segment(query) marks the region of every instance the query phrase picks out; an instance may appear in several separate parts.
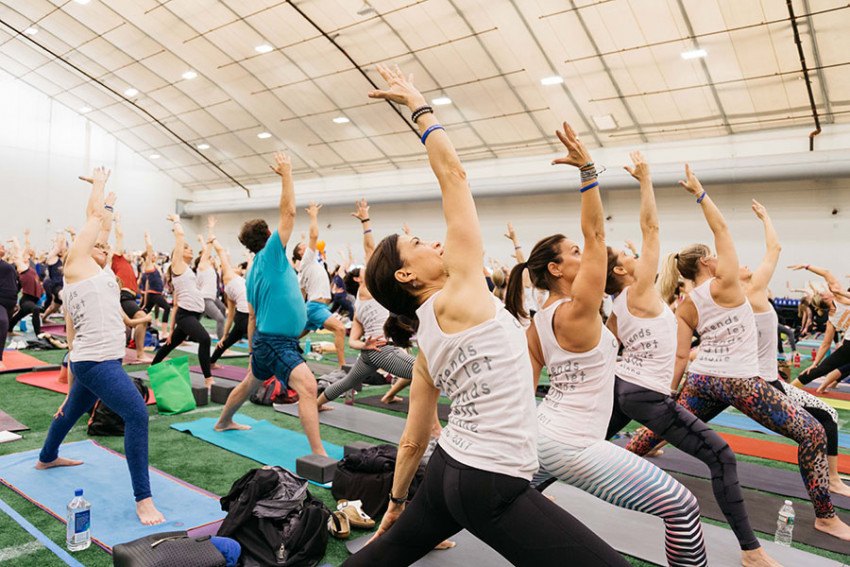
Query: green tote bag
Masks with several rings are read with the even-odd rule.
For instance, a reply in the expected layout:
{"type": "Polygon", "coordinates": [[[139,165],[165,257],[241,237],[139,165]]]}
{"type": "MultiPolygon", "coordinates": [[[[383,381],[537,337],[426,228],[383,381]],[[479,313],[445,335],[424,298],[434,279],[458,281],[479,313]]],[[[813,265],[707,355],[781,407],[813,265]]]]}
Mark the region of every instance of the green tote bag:
{"type": "Polygon", "coordinates": [[[188,357],[167,360],[152,366],[147,371],[156,400],[157,408],[160,414],[169,415],[179,414],[196,408],[196,402],[192,392],[189,368],[188,357]]]}

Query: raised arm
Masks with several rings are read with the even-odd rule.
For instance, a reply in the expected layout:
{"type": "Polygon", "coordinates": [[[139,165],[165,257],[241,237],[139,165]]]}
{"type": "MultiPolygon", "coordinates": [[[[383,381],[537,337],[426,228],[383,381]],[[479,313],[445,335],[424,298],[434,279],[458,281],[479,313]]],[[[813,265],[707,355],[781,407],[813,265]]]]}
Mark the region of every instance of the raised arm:
{"type": "Polygon", "coordinates": [[[841,283],[828,269],[808,264],[798,264],[794,265],[788,266],[789,269],[797,271],[798,270],[806,270],[819,276],[825,280],[829,288],[836,287],[841,287],[841,283]]]}
{"type": "Polygon", "coordinates": [[[172,223],[172,230],[175,239],[175,243],[171,258],[171,265],[172,275],[175,277],[182,275],[188,267],[183,257],[183,252],[185,244],[185,233],[178,215],[172,214],[166,218],[172,223]]]}
{"type": "Polygon", "coordinates": [[[64,267],[64,275],[68,282],[72,283],[91,276],[97,272],[100,268],[92,257],[92,252],[96,244],[106,246],[105,232],[107,239],[112,223],[113,206],[115,202],[115,196],[112,192],[104,200],[104,189],[110,173],[108,169],[100,167],[95,169],[91,177],[81,177],[79,178],[91,184],[91,190],[86,210],[88,215],[85,224],[69,250],[64,267]]]}
{"type": "Polygon", "coordinates": [[[365,198],[361,198],[356,204],[356,211],[350,214],[362,223],[363,237],[363,245],[365,257],[365,263],[368,263],[375,249],[375,241],[371,226],[370,213],[370,208],[365,198]]]}
{"type": "Polygon", "coordinates": [[[274,156],[275,160],[275,164],[269,167],[281,177],[281,192],[279,202],[279,217],[277,229],[282,246],[285,248],[291,236],[294,225],[296,213],[294,187],[292,176],[292,166],[290,157],[286,154],[282,152],[276,152],[274,156]]]}
{"type": "Polygon", "coordinates": [[[217,239],[213,235],[212,240],[212,245],[221,262],[222,276],[222,280],[224,284],[229,283],[232,278],[236,276],[229,259],[229,255],[217,239]]]}
{"type": "Polygon", "coordinates": [[[321,209],[322,205],[314,203],[310,203],[306,210],[310,220],[308,246],[311,250],[316,251],[319,234],[318,217],[319,210],[321,209]]]}
{"type": "Polygon", "coordinates": [[[516,260],[517,263],[522,263],[526,260],[520,243],[515,230],[511,222],[508,222],[507,226],[507,230],[504,236],[512,242],[514,250],[513,256],[516,260]]]}
{"type": "MultiPolygon", "coordinates": [[[[482,277],[484,251],[478,216],[463,166],[445,130],[439,125],[434,112],[420,112],[415,123],[422,134],[432,170],[437,178],[442,194],[442,208],[447,226],[443,260],[451,281],[454,277],[457,284],[474,283],[486,289],[486,283],[482,277]]],[[[369,92],[369,97],[383,99],[405,105],[412,111],[427,107],[426,98],[414,87],[412,75],[406,77],[397,66],[393,69],[378,64],[377,70],[388,84],[388,89],[369,92]]]]}
{"type": "Polygon", "coordinates": [[[753,273],[751,284],[751,291],[766,294],[769,283],[775,271],[781,251],[781,247],[777,233],[765,207],[754,199],[752,200],[752,210],[763,223],[764,227],[766,251],[761,263],[753,273]]]}
{"type": "Polygon", "coordinates": [[[146,257],[143,269],[147,269],[155,266],[155,258],[156,254],[153,246],[151,237],[149,232],[145,231],[144,236],[146,257]]]}
{"type": "Polygon", "coordinates": [[[115,240],[115,246],[112,254],[116,254],[120,256],[124,256],[126,252],[124,245],[124,234],[123,229],[121,225],[119,213],[115,213],[113,217],[114,222],[115,240]]]}
{"type": "Polygon", "coordinates": [[[632,243],[632,251],[636,258],[635,273],[635,282],[632,287],[636,295],[641,296],[652,293],[654,298],[658,296],[655,285],[660,254],[659,225],[656,203],[650,169],[641,152],[635,151],[630,154],[634,167],[624,167],[640,183],[640,222],[642,238],[641,251],[639,256],[632,243]]]}

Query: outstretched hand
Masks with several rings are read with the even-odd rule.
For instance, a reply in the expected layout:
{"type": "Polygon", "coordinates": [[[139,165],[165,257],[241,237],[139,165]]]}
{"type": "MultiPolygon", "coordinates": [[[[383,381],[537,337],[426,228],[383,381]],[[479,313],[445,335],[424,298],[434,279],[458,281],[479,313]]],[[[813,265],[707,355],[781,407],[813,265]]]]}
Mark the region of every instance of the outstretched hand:
{"type": "Polygon", "coordinates": [[[508,222],[507,227],[507,231],[504,235],[504,236],[512,241],[516,241],[517,237],[514,227],[511,222],[508,222]]]}
{"type": "Polygon", "coordinates": [[[375,67],[383,79],[387,82],[388,88],[381,90],[373,90],[368,93],[369,98],[383,99],[408,106],[412,110],[426,104],[424,97],[413,84],[413,75],[412,73],[405,77],[398,65],[393,66],[393,68],[379,64],[375,67]]]}
{"type": "Polygon", "coordinates": [[[807,269],[807,265],[801,264],[796,264],[794,265],[790,265],[789,264],[788,269],[796,271],[800,270],[804,270],[807,269]]]}
{"type": "Polygon", "coordinates": [[[79,179],[87,182],[91,184],[98,182],[99,183],[105,184],[111,174],[110,170],[104,167],[100,166],[95,168],[91,176],[79,176],[79,179]]]}
{"type": "Polygon", "coordinates": [[[177,223],[181,221],[180,220],[179,215],[175,214],[170,214],[165,218],[169,221],[173,223],[177,223]]]}
{"type": "Polygon", "coordinates": [[[563,122],[563,131],[557,129],[556,135],[567,150],[567,155],[562,158],[558,158],[552,161],[552,165],[559,164],[571,165],[579,168],[587,164],[592,162],[590,154],[573,129],[567,122],[563,122]]]}
{"type": "Polygon", "coordinates": [[[680,180],[679,184],[693,195],[699,197],[704,191],[704,190],[700,182],[692,170],[689,164],[685,165],[686,180],[680,180]]]}
{"type": "Polygon", "coordinates": [[[755,214],[760,220],[764,221],[768,217],[768,213],[765,207],[760,203],[754,199],[752,201],[752,209],[755,214]]]}
{"type": "Polygon", "coordinates": [[[624,166],[624,169],[634,178],[639,181],[644,181],[650,179],[650,173],[649,166],[644,157],[640,151],[630,151],[630,157],[635,167],[624,166]]]}
{"type": "Polygon", "coordinates": [[[407,235],[410,236],[412,231],[411,230],[410,226],[405,222],[402,226],[402,230],[406,236],[407,235]]]}
{"type": "Polygon", "coordinates": [[[273,171],[282,177],[291,175],[292,171],[292,167],[291,158],[283,152],[279,151],[274,153],[275,164],[269,166],[273,171]]]}
{"type": "Polygon", "coordinates": [[[366,199],[362,198],[355,203],[356,211],[351,213],[351,217],[352,216],[362,221],[369,219],[369,210],[370,208],[366,199]]]}
{"type": "Polygon", "coordinates": [[[305,210],[309,216],[313,217],[317,217],[318,213],[322,206],[321,204],[317,204],[314,202],[309,204],[309,205],[305,210]]]}
{"type": "MultiPolygon", "coordinates": [[[[106,197],[104,201],[104,205],[110,207],[114,206],[117,199],[117,195],[113,192],[109,192],[106,197]]],[[[73,228],[68,227],[70,228],[69,232],[72,234],[74,233],[73,228]]],[[[116,211],[115,215],[117,216],[118,214],[116,211]]]]}

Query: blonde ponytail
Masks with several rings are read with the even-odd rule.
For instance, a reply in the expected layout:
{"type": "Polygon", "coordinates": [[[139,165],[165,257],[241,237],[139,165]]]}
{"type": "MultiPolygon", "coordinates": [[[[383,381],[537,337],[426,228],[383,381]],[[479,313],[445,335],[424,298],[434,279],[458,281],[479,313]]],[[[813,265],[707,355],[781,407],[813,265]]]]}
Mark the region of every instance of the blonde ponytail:
{"type": "Polygon", "coordinates": [[[680,277],[680,273],[677,265],[679,257],[679,253],[671,253],[666,256],[662,263],[657,282],[657,286],[663,300],[669,305],[674,300],[679,287],[680,277]]]}

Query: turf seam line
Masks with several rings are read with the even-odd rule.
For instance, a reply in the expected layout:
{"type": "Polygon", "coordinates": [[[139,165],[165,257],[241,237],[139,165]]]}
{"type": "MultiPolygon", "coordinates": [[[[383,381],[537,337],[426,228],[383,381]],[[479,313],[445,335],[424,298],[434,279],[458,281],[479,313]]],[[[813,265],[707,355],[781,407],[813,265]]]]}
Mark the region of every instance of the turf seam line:
{"type": "Polygon", "coordinates": [[[23,528],[40,542],[45,547],[52,552],[69,567],[84,567],[81,563],[72,557],[22,516],[7,504],[4,500],[0,499],[0,509],[8,515],[23,528]]]}
{"type": "Polygon", "coordinates": [[[42,544],[37,541],[32,541],[25,544],[0,549],[0,563],[13,560],[14,559],[35,553],[45,548],[42,544]]]}

